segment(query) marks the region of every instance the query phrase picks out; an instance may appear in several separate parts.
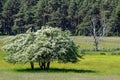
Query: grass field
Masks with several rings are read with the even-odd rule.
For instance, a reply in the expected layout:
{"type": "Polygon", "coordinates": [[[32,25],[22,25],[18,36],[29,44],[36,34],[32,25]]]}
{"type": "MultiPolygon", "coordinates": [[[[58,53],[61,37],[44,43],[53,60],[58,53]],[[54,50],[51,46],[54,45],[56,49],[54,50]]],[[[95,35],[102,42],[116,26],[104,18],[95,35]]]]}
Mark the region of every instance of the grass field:
{"type": "MultiPolygon", "coordinates": [[[[61,63],[58,63],[55,61],[51,63],[51,67],[50,70],[45,71],[38,69],[38,65],[36,62],[35,66],[35,70],[31,70],[29,64],[24,64],[26,65],[20,64],[15,64],[17,65],[7,63],[3,60],[6,55],[5,52],[2,51],[1,48],[3,44],[4,37],[0,37],[0,80],[36,80],[120,80],[120,56],[118,55],[109,55],[112,53],[120,53],[120,51],[119,50],[113,51],[108,52],[110,51],[104,52],[105,51],[94,52],[92,51],[88,52],[84,52],[87,54],[83,56],[83,59],[79,59],[81,60],[79,62],[74,64],[70,63],[65,64],[61,63]],[[106,55],[99,55],[102,53],[106,53],[106,55]],[[88,55],[90,54],[95,54],[93,55],[88,55]]],[[[103,45],[105,47],[103,48],[108,48],[112,50],[114,48],[119,48],[120,46],[120,44],[117,44],[120,42],[120,38],[116,38],[110,37],[112,38],[107,37],[107,38],[102,39],[100,43],[100,49],[103,45]]],[[[80,49],[84,49],[86,48],[90,50],[94,49],[93,48],[92,38],[88,37],[72,37],[76,43],[80,45],[80,49]],[[88,40],[90,41],[87,41],[88,40]]]]}
{"type": "MultiPolygon", "coordinates": [[[[120,48],[120,43],[119,45],[120,41],[120,38],[118,37],[102,37],[104,38],[100,38],[99,45],[99,49],[102,50],[107,49],[111,49],[109,50],[120,48]]],[[[83,49],[93,50],[94,48],[93,37],[77,36],[73,36],[75,37],[72,37],[75,42],[80,45],[80,48],[83,49]]]]}

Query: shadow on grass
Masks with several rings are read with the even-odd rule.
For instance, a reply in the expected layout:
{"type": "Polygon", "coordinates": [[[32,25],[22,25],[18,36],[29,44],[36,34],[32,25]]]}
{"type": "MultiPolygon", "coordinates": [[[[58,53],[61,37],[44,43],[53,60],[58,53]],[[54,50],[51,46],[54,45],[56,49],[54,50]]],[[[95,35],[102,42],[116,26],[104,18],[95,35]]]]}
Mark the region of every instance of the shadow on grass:
{"type": "Polygon", "coordinates": [[[78,73],[97,73],[97,71],[89,70],[83,70],[75,69],[71,69],[57,68],[51,68],[47,70],[42,70],[38,68],[37,68],[33,70],[31,69],[15,69],[16,72],[58,72],[56,73],[60,72],[65,73],[69,72],[78,73]]]}

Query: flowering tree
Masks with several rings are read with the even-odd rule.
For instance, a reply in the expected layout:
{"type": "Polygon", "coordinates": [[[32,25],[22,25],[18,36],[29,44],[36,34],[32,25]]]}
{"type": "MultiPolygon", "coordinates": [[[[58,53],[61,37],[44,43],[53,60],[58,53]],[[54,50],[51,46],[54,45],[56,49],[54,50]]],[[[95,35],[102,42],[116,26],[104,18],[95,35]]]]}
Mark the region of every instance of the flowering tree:
{"type": "Polygon", "coordinates": [[[6,61],[12,63],[25,63],[29,62],[31,66],[32,70],[34,67],[34,62],[38,62],[41,69],[48,69],[51,61],[58,60],[59,62],[63,62],[65,63],[69,62],[73,62],[73,63],[78,61],[78,57],[80,57],[80,55],[78,55],[78,46],[76,46],[74,42],[71,40],[69,32],[65,31],[64,33],[61,29],[57,28],[53,28],[48,26],[47,27],[43,26],[41,30],[39,30],[36,32],[28,32],[25,34],[21,34],[14,36],[10,37],[10,39],[7,39],[7,41],[3,49],[8,52],[9,55],[5,58],[6,61]]]}

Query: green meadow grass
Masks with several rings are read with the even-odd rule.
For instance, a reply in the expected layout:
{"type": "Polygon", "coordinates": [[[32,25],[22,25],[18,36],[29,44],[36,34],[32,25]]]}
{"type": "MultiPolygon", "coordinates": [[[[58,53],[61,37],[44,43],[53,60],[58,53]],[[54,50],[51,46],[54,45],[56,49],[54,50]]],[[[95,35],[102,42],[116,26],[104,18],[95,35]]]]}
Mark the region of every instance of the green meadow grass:
{"type": "Polygon", "coordinates": [[[70,63],[65,64],[61,63],[58,63],[55,61],[51,63],[51,67],[50,69],[45,71],[38,69],[38,64],[35,65],[35,69],[33,70],[30,69],[29,64],[22,65],[18,64],[14,65],[13,64],[9,64],[3,61],[0,66],[0,80],[32,80],[119,80],[120,78],[120,60],[120,56],[116,56],[100,55],[91,55],[89,56],[84,56],[84,59],[80,60],[80,62],[74,64],[70,63]]]}
{"type": "MultiPolygon", "coordinates": [[[[101,50],[108,49],[112,50],[113,49],[118,49],[119,48],[120,50],[120,43],[119,45],[120,41],[120,38],[118,37],[102,37],[101,39],[100,37],[99,46],[100,51],[101,50]]],[[[93,50],[94,48],[94,46],[93,37],[77,36],[72,37],[72,39],[79,45],[81,50],[84,49],[93,50]]]]}
{"type": "MultiPolygon", "coordinates": [[[[4,61],[4,57],[6,56],[6,53],[1,49],[3,45],[4,39],[6,37],[0,37],[0,80],[36,80],[118,80],[120,79],[119,74],[120,76],[120,56],[118,55],[110,55],[113,53],[120,53],[120,51],[119,50],[115,51],[110,51],[104,52],[106,51],[101,51],[97,52],[91,51],[84,52],[85,56],[84,54],[83,59],[80,59],[80,61],[74,64],[70,63],[57,63],[57,61],[52,62],[51,64],[51,68],[48,70],[44,71],[39,69],[39,67],[37,63],[35,63],[35,69],[33,70],[30,69],[30,67],[29,63],[25,64],[10,64],[4,61]],[[105,56],[104,54],[105,52],[105,56]]],[[[92,50],[94,46],[91,45],[93,45],[92,38],[90,37],[85,37],[79,36],[81,37],[72,37],[75,42],[80,45],[80,50],[83,49],[87,49],[92,50]]],[[[116,38],[112,37],[111,38],[107,37],[103,39],[102,39],[100,43],[100,46],[104,46],[104,48],[108,48],[112,49],[115,48],[119,48],[120,46],[119,41],[120,43],[120,38],[116,38]]]]}

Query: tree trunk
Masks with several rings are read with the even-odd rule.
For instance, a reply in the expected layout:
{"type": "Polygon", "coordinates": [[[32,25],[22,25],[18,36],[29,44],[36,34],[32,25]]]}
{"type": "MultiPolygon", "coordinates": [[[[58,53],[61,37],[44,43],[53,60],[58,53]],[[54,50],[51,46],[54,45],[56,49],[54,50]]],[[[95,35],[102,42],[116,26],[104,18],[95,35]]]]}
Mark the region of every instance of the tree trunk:
{"type": "Polygon", "coordinates": [[[44,71],[46,68],[46,63],[44,61],[43,66],[44,71]]]}
{"type": "Polygon", "coordinates": [[[44,64],[40,62],[39,63],[40,70],[41,68],[43,71],[44,67],[44,64]]]}
{"type": "Polygon", "coordinates": [[[45,68],[45,63],[43,61],[41,65],[39,62],[40,68],[44,70],[45,68]]]}
{"type": "Polygon", "coordinates": [[[96,51],[100,50],[98,48],[98,42],[96,40],[95,45],[95,51],[96,51]]]}
{"type": "Polygon", "coordinates": [[[31,69],[34,69],[34,64],[35,63],[31,62],[30,61],[31,69]]]}
{"type": "Polygon", "coordinates": [[[39,61],[39,65],[42,70],[45,70],[50,68],[50,62],[46,62],[48,63],[44,62],[40,63],[39,61]]]}
{"type": "Polygon", "coordinates": [[[95,47],[95,51],[96,51],[100,50],[98,48],[98,40],[96,38],[98,37],[94,36],[94,41],[95,47]]]}
{"type": "Polygon", "coordinates": [[[51,68],[50,67],[50,62],[48,62],[47,65],[47,69],[51,68]]]}
{"type": "Polygon", "coordinates": [[[96,29],[96,24],[97,23],[93,22],[93,35],[95,47],[95,51],[98,51],[98,41],[97,36],[98,38],[97,34],[96,29]]]}

